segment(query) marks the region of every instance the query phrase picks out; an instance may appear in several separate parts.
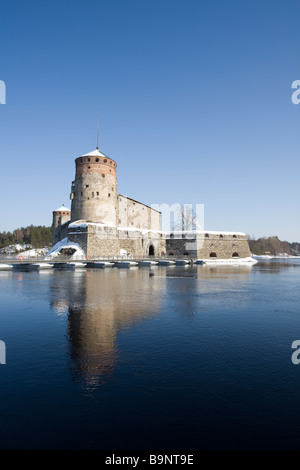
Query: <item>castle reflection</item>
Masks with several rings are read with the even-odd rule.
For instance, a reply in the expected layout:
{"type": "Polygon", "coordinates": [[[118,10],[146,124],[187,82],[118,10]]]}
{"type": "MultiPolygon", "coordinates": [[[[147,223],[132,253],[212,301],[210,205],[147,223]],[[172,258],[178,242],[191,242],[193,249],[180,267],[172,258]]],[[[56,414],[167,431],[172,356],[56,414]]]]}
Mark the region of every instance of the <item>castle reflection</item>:
{"type": "Polygon", "coordinates": [[[51,278],[51,306],[57,315],[67,315],[67,336],[70,360],[69,367],[73,380],[84,385],[86,389],[91,390],[111,379],[116,366],[122,359],[122,364],[127,363],[123,353],[121,359],[118,335],[146,320],[160,313],[163,301],[171,296],[172,312],[191,320],[207,309],[207,301],[218,294],[221,305],[225,297],[227,302],[242,304],[247,303],[248,299],[244,292],[244,287],[248,282],[251,268],[244,266],[235,267],[219,266],[198,266],[200,267],[165,268],[121,270],[114,268],[95,270],[56,271],[51,278]]]}
{"type": "Polygon", "coordinates": [[[119,358],[118,344],[117,339],[118,334],[125,331],[156,314],[159,310],[165,283],[163,279],[149,277],[149,270],[138,269],[134,270],[102,269],[104,270],[85,270],[70,272],[57,271],[52,279],[51,292],[52,299],[51,304],[52,309],[59,315],[67,315],[67,335],[70,351],[70,362],[69,366],[74,380],[83,384],[87,389],[91,390],[106,382],[112,375],[119,358]]]}

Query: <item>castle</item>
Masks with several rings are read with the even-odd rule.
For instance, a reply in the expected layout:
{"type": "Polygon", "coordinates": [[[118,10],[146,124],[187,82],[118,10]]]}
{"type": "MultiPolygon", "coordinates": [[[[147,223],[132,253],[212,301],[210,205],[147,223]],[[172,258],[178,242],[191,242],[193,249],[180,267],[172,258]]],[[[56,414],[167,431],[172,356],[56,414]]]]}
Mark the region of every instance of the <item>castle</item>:
{"type": "Polygon", "coordinates": [[[251,257],[246,234],[238,232],[213,232],[196,230],[189,233],[184,231],[176,232],[166,232],[161,230],[161,212],[126,196],[119,194],[117,185],[116,162],[101,152],[98,148],[75,159],[76,170],[75,179],[72,183],[71,194],[71,211],[63,206],[53,211],[52,240],[53,246],[64,240],[66,246],[60,244],[62,253],[72,254],[67,246],[78,246],[84,252],[86,259],[96,259],[125,256],[129,257],[140,258],[151,256],[159,257],[172,256],[176,258],[201,259],[242,259],[251,257]]]}

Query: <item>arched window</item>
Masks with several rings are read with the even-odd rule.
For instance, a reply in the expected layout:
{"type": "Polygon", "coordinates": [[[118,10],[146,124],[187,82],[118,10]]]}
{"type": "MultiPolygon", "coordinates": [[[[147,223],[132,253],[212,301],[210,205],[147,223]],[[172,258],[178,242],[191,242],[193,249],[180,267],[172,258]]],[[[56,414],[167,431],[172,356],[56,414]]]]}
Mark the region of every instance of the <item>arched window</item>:
{"type": "Polygon", "coordinates": [[[217,254],[215,252],[211,252],[210,254],[210,258],[217,258],[217,254]]]}
{"type": "Polygon", "coordinates": [[[169,254],[169,256],[174,256],[174,252],[170,251],[169,254]]]}
{"type": "Polygon", "coordinates": [[[239,258],[239,254],[236,252],[235,251],[232,255],[232,258],[239,258]]]}

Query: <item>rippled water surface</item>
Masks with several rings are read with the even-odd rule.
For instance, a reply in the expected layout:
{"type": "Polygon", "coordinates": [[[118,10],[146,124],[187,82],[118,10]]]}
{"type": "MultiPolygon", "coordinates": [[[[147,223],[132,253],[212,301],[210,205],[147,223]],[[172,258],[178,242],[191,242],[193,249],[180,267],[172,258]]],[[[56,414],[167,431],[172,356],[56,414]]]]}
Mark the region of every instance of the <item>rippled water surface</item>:
{"type": "Polygon", "coordinates": [[[164,449],[239,448],[300,448],[299,426],[300,418],[300,367],[291,363],[292,342],[300,338],[300,260],[263,262],[253,267],[163,267],[147,268],[33,272],[0,272],[0,339],[6,343],[6,365],[0,365],[0,448],[33,448],[164,449]]]}

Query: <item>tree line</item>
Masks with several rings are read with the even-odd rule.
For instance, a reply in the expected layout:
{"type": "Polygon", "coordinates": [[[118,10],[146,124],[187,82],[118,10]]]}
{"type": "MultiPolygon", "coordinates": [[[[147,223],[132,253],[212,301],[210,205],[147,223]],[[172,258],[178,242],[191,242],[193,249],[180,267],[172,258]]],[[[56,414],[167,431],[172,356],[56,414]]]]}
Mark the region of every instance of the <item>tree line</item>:
{"type": "Polygon", "coordinates": [[[269,254],[274,256],[283,253],[290,255],[300,255],[300,243],[290,243],[286,241],[281,241],[277,236],[267,237],[263,237],[257,238],[248,236],[249,246],[251,253],[258,255],[262,255],[269,254]]]}
{"type": "Polygon", "coordinates": [[[30,225],[30,226],[18,228],[12,232],[0,232],[0,249],[6,247],[10,245],[18,244],[22,245],[27,244],[31,245],[34,248],[38,248],[47,247],[51,246],[52,236],[52,228],[44,226],[36,226],[30,225]]]}

